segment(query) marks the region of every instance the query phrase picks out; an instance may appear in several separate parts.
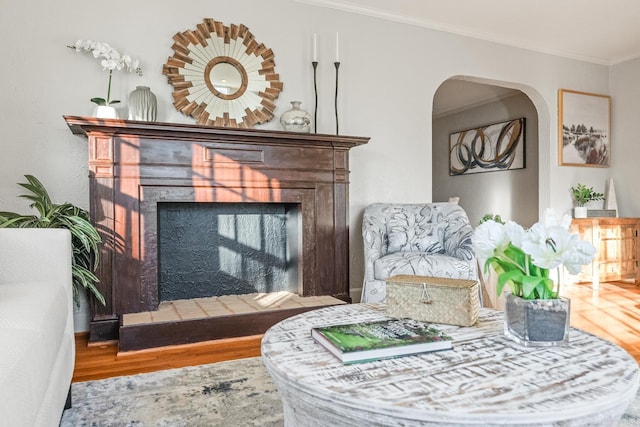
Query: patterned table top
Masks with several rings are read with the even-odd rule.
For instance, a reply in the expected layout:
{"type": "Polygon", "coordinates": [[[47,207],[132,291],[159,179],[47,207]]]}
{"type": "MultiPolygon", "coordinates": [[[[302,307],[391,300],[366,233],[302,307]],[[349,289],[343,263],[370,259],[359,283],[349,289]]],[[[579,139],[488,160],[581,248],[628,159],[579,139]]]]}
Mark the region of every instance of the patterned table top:
{"type": "Polygon", "coordinates": [[[500,424],[522,419],[551,424],[582,417],[596,422],[601,416],[604,421],[613,413],[621,415],[635,396],[640,378],[637,363],[628,353],[616,345],[579,330],[571,329],[569,347],[525,348],[503,337],[503,312],[481,309],[480,319],[474,327],[441,326],[454,340],[455,349],[358,364],[344,365],[310,337],[310,328],[314,326],[380,320],[385,318],[384,305],[366,304],[350,304],[311,311],[285,320],[268,330],[262,341],[262,358],[285,400],[307,395],[317,400],[401,418],[435,422],[472,423],[482,421],[500,424]],[[285,389],[294,387],[295,393],[287,394],[285,389]]]}

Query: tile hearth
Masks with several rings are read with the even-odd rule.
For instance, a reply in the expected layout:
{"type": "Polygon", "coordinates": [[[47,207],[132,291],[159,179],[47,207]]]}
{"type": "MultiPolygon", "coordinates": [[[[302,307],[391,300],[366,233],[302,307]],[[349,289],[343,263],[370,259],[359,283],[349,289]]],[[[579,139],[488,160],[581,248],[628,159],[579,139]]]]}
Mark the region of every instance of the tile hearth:
{"type": "Polygon", "coordinates": [[[315,307],[319,308],[327,306],[347,303],[331,296],[318,296],[302,297],[294,293],[282,291],[283,292],[259,293],[179,300],[162,302],[157,311],[123,314],[123,326],[157,323],[209,318],[221,316],[265,312],[278,310],[315,307]]]}

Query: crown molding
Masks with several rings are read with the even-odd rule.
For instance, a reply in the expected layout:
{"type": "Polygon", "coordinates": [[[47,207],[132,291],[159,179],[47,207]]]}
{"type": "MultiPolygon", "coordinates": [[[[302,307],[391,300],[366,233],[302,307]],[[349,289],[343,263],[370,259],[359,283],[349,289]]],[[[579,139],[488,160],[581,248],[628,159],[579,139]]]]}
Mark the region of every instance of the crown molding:
{"type": "Polygon", "coordinates": [[[614,60],[610,60],[605,58],[583,55],[577,55],[570,52],[563,51],[538,47],[526,42],[514,40],[506,41],[481,32],[475,32],[453,25],[448,25],[425,19],[419,19],[409,16],[385,11],[378,9],[354,4],[347,1],[331,0],[295,0],[296,2],[308,4],[377,18],[421,27],[489,42],[545,54],[601,65],[609,66],[635,58],[621,58],[614,60]]]}

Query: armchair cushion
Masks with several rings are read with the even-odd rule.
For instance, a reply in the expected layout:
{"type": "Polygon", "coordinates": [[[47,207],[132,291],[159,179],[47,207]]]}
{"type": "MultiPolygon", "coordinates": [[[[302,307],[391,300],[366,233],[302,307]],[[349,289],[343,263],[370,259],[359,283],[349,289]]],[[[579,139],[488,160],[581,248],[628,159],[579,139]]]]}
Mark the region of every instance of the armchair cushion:
{"type": "Polygon", "coordinates": [[[476,274],[476,269],[471,267],[468,262],[459,259],[451,256],[440,254],[432,254],[421,252],[398,252],[393,254],[387,255],[375,261],[374,266],[374,271],[375,277],[384,280],[396,275],[415,275],[435,277],[474,279],[476,274]]]}
{"type": "Polygon", "coordinates": [[[423,211],[428,208],[419,205],[408,208],[392,208],[390,212],[387,226],[388,242],[388,252],[392,253],[399,252],[414,252],[437,253],[444,253],[443,238],[444,233],[443,226],[445,224],[432,221],[428,212],[423,211]]]}

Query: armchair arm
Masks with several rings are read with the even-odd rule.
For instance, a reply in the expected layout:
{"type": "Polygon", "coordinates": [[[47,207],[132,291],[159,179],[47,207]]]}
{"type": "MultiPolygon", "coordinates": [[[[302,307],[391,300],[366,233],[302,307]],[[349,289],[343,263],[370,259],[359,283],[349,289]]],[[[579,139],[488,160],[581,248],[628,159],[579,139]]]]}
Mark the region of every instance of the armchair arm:
{"type": "Polygon", "coordinates": [[[364,279],[366,281],[375,280],[374,273],[374,265],[375,261],[385,255],[388,243],[387,238],[386,226],[383,215],[383,204],[373,204],[366,207],[363,217],[362,231],[364,246],[364,260],[365,264],[364,279]]]}
{"type": "Polygon", "coordinates": [[[452,208],[446,216],[448,224],[445,229],[444,240],[444,246],[446,254],[462,260],[471,261],[475,261],[475,253],[472,245],[472,241],[474,230],[470,223],[465,211],[460,207],[452,204],[452,208]]]}

